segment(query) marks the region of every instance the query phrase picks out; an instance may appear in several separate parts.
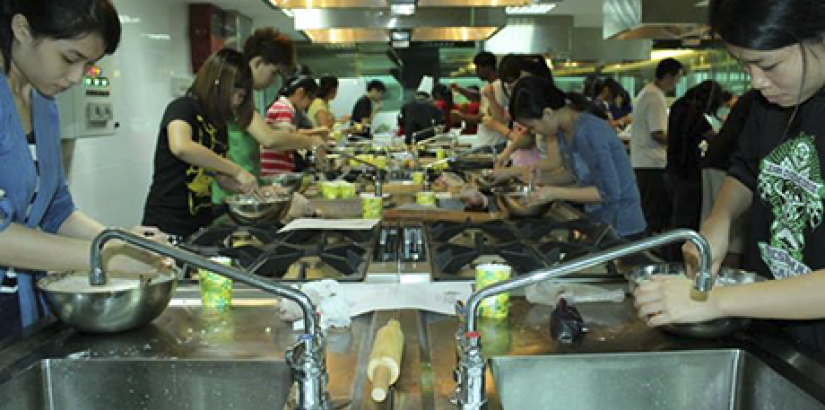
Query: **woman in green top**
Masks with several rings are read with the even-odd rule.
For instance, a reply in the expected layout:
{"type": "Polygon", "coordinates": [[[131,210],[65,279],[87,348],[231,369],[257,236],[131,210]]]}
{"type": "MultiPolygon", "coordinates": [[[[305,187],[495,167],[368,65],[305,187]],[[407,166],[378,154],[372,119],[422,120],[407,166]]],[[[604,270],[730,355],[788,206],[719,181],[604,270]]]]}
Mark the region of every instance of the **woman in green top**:
{"type": "MultiPolygon", "coordinates": [[[[324,140],[318,136],[308,136],[293,132],[274,129],[268,125],[256,109],[249,125],[244,129],[235,122],[228,122],[227,127],[229,146],[227,158],[248,171],[256,177],[260,177],[260,146],[282,151],[290,151],[298,149],[312,149],[324,144],[324,140]]],[[[243,54],[252,71],[253,81],[252,90],[260,91],[272,86],[277,78],[278,74],[288,74],[295,65],[295,52],[294,43],[285,35],[272,27],[258,28],[245,42],[243,54]]],[[[212,191],[212,202],[220,204],[229,193],[215,184],[212,191]]]]}

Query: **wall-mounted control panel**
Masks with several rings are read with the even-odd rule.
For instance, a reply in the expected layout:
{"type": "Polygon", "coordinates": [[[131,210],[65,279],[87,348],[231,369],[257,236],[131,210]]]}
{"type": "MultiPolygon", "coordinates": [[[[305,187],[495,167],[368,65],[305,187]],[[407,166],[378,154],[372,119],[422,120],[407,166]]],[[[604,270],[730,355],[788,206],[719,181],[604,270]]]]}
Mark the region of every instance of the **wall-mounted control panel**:
{"type": "Polygon", "coordinates": [[[101,68],[94,66],[84,76],[81,83],[60,94],[56,97],[60,112],[62,138],[67,139],[104,136],[112,136],[117,125],[114,119],[113,105],[111,91],[111,82],[104,74],[101,68]]]}

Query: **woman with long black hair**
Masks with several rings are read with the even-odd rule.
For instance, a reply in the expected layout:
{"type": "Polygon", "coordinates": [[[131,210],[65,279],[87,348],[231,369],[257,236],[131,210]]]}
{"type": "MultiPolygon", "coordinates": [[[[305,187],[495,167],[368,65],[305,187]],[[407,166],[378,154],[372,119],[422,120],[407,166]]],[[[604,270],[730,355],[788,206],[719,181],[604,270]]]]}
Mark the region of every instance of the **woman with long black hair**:
{"type": "MultiPolygon", "coordinates": [[[[32,324],[47,313],[45,306],[33,283],[47,271],[89,270],[89,254],[92,239],[105,228],[76,208],[63,173],[61,161],[59,116],[54,96],[78,84],[91,66],[106,55],[114,53],[120,41],[121,27],[116,10],[108,0],[3,0],[0,4],[0,62],[3,69],[0,81],[0,283],[0,339],[32,324]]],[[[104,249],[106,269],[138,274],[153,268],[140,260],[151,263],[160,261],[128,246],[116,245],[104,249]]]]}
{"type": "MultiPolygon", "coordinates": [[[[714,269],[718,269],[727,252],[731,222],[744,212],[750,210],[749,224],[751,237],[746,249],[746,266],[774,280],[746,285],[715,288],[706,302],[693,301],[689,296],[691,285],[687,279],[658,278],[640,287],[635,294],[640,316],[653,326],[675,323],[698,322],[724,317],[743,317],[789,320],[781,324],[792,339],[810,348],[821,351],[825,345],[825,298],[821,298],[825,283],[825,227],[822,223],[825,182],[822,165],[825,151],[825,63],[825,2],[810,0],[711,0],[709,7],[711,28],[724,42],[730,54],[742,63],[751,76],[751,84],[762,95],[752,101],[738,149],[711,214],[702,225],[701,232],[711,245],[714,269]]],[[[697,256],[694,246],[685,245],[686,258],[694,264],[697,256]]]]}
{"type": "Polygon", "coordinates": [[[515,85],[510,105],[510,111],[516,122],[528,128],[547,140],[548,158],[560,158],[562,170],[550,172],[567,176],[567,181],[561,180],[538,188],[532,201],[544,202],[562,200],[583,204],[585,211],[592,220],[610,225],[620,235],[627,238],[636,238],[642,235],[646,226],[642,212],[639,193],[629,158],[621,141],[607,122],[605,112],[593,104],[583,95],[563,92],[548,79],[532,76],[521,78],[515,85]],[[556,154],[549,150],[559,150],[556,154]]]}

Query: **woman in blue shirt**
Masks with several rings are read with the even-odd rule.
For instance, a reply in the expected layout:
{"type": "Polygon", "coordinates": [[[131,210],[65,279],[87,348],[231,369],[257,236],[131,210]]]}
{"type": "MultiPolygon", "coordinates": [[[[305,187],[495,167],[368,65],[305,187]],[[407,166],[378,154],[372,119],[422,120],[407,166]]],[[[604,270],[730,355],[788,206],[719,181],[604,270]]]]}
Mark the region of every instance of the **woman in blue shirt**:
{"type": "MultiPolygon", "coordinates": [[[[0,280],[0,338],[34,322],[46,312],[33,284],[43,271],[88,270],[91,241],[104,227],[77,210],[69,193],[61,165],[59,117],[53,96],[79,83],[90,66],[105,55],[113,53],[119,43],[121,28],[116,10],[108,0],[3,0],[0,12],[0,46],[3,74],[0,84],[0,280]]],[[[148,268],[141,260],[151,264],[159,260],[124,245],[108,246],[105,253],[107,268],[127,272],[139,272],[148,268]]]]}
{"type": "Polygon", "coordinates": [[[611,225],[622,237],[631,238],[640,237],[646,226],[640,203],[640,197],[629,158],[621,141],[606,121],[606,114],[591,103],[583,95],[563,93],[550,81],[537,77],[524,77],[516,83],[511,97],[510,112],[516,122],[546,137],[548,150],[558,150],[564,170],[563,174],[569,175],[571,183],[566,185],[553,184],[540,187],[532,200],[544,202],[558,200],[581,203],[589,217],[595,221],[611,225]]]}

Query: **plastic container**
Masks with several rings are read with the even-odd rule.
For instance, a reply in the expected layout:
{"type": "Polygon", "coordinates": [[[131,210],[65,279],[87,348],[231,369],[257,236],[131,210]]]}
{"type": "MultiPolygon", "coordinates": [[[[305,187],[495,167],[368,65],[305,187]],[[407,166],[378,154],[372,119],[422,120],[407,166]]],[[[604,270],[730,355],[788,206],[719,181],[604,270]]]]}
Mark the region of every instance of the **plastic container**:
{"type": "MultiPolygon", "coordinates": [[[[232,301],[233,280],[204,269],[199,269],[199,283],[201,294],[202,305],[204,310],[217,313],[226,313],[231,309],[232,301]]],[[[231,259],[223,257],[215,257],[211,261],[227,265],[231,265],[231,259]]]]}
{"type": "MultiPolygon", "coordinates": [[[[502,264],[483,264],[476,267],[476,290],[482,289],[495,283],[510,279],[512,271],[510,266],[502,264]]],[[[509,311],[509,293],[503,293],[498,295],[486,298],[481,301],[479,308],[479,316],[494,319],[504,319],[508,317],[509,311]]]]}

